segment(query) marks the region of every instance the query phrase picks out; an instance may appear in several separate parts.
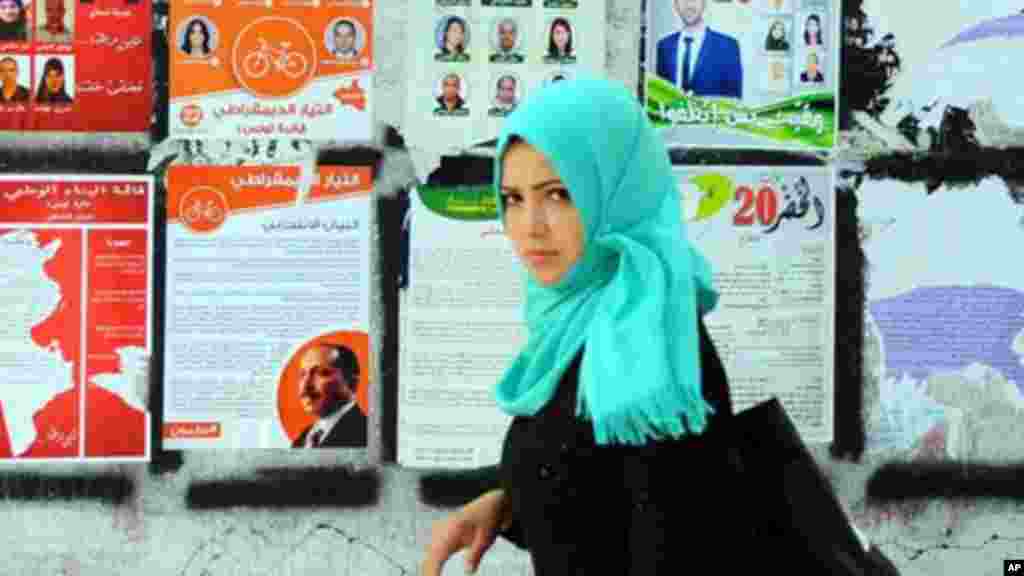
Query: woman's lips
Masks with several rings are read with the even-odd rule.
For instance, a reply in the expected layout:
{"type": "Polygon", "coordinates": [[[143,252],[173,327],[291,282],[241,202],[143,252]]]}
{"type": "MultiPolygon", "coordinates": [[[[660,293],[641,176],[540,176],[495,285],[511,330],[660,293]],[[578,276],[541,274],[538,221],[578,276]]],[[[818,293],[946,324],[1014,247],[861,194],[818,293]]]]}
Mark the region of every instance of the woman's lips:
{"type": "Polygon", "coordinates": [[[540,266],[552,260],[558,253],[554,251],[542,251],[536,250],[526,252],[524,256],[528,263],[534,266],[540,266]]]}

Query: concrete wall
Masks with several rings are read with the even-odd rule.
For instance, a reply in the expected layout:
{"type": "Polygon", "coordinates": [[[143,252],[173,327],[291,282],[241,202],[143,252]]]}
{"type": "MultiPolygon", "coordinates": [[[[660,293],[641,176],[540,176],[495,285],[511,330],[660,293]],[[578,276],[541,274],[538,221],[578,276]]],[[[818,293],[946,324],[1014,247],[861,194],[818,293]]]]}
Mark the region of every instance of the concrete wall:
{"type": "MultiPolygon", "coordinates": [[[[423,503],[417,472],[370,464],[376,456],[356,453],[306,455],[271,451],[197,452],[163,456],[154,465],[7,467],[0,469],[0,573],[81,576],[133,575],[228,576],[233,574],[375,576],[415,574],[433,522],[449,511],[423,503]]],[[[865,507],[866,487],[884,459],[862,458],[857,462],[833,459],[827,446],[815,446],[813,451],[856,521],[907,576],[1002,574],[1002,558],[1024,557],[1024,506],[1011,499],[961,498],[968,490],[936,498],[865,507]]],[[[428,0],[379,0],[376,30],[378,69],[376,80],[378,121],[402,129],[405,108],[407,2],[428,0]]],[[[642,9],[638,0],[608,0],[607,9],[609,30],[607,52],[610,75],[636,87],[642,9]]],[[[484,559],[480,573],[497,575],[530,574],[527,556],[501,540],[484,559]]],[[[407,157],[390,150],[383,177],[400,178],[411,172],[407,157]]],[[[446,573],[462,574],[461,558],[454,559],[446,573]]],[[[1013,485],[1012,468],[1003,471],[1005,484],[1013,485]]]]}

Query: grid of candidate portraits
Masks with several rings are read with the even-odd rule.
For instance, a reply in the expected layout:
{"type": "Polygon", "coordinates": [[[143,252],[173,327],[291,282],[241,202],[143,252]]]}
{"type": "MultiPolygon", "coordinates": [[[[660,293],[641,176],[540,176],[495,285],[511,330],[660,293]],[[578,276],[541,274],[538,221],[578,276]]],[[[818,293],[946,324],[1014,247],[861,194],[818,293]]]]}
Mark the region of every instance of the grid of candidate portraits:
{"type": "Polygon", "coordinates": [[[437,117],[470,116],[478,113],[470,108],[473,102],[487,101],[487,116],[500,119],[510,113],[538,81],[545,83],[572,78],[580,51],[586,50],[586,34],[578,20],[579,0],[435,0],[435,6],[431,49],[433,56],[430,76],[433,80],[433,114],[437,117]],[[486,99],[475,98],[471,95],[478,90],[486,92],[486,99]]]}
{"type": "Polygon", "coordinates": [[[75,56],[73,52],[75,11],[75,2],[71,0],[0,0],[0,104],[73,104],[74,88],[75,56]]]}

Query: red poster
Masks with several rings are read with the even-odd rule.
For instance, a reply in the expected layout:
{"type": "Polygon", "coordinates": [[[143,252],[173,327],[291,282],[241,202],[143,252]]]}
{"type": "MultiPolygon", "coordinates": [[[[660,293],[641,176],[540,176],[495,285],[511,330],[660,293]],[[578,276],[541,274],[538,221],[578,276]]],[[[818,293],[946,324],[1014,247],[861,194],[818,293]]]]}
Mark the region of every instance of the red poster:
{"type": "Polygon", "coordinates": [[[149,456],[149,415],[145,405],[151,335],[152,234],[152,181],[150,177],[120,176],[0,175],[0,312],[8,321],[0,331],[0,460],[146,460],[149,456]]]}
{"type": "Polygon", "coordinates": [[[151,4],[144,0],[0,0],[0,131],[91,132],[141,133],[148,131],[152,112],[153,89],[152,85],[151,4]]]}

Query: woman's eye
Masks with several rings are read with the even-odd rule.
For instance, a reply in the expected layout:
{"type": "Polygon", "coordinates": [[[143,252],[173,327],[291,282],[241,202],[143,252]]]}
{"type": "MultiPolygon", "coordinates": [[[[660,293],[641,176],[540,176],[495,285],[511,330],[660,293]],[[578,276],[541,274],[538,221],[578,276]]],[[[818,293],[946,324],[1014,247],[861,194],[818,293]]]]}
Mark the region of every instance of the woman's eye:
{"type": "Polygon", "coordinates": [[[571,201],[571,199],[568,190],[563,188],[558,188],[550,191],[551,198],[561,201],[571,201]]]}
{"type": "Polygon", "coordinates": [[[504,206],[518,204],[521,200],[518,194],[506,193],[501,195],[502,202],[504,206]]]}

